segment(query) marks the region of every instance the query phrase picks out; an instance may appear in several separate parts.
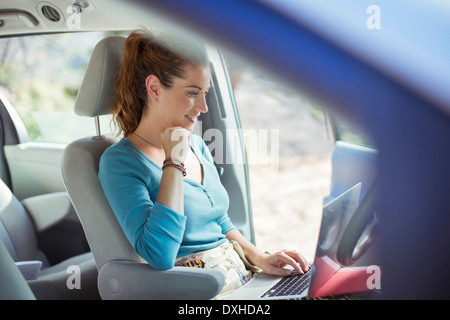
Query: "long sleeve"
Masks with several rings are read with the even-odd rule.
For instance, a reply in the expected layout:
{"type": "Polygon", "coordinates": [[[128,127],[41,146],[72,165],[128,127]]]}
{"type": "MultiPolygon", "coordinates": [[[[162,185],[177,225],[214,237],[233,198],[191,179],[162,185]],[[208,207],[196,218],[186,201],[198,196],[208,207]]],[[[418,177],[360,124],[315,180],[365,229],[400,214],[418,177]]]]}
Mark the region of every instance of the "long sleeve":
{"type": "Polygon", "coordinates": [[[223,234],[225,234],[229,231],[233,229],[237,229],[231,221],[228,215],[224,215],[218,222],[218,224],[221,228],[223,234]]]}
{"type": "Polygon", "coordinates": [[[129,154],[120,149],[108,150],[102,157],[100,164],[99,178],[106,196],[125,234],[139,255],[143,258],[155,269],[168,269],[173,267],[185,230],[186,217],[159,203],[152,201],[147,185],[152,183],[159,186],[158,180],[151,179],[148,171],[139,158],[129,154]]]}

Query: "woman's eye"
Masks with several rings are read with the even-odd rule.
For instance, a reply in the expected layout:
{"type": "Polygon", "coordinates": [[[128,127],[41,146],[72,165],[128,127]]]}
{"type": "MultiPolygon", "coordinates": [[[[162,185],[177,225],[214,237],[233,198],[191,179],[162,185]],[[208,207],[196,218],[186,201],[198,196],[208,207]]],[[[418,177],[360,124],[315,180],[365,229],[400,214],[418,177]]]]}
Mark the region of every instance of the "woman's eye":
{"type": "Polygon", "coordinates": [[[189,92],[188,94],[193,97],[197,96],[198,94],[197,90],[196,92],[189,92]]]}

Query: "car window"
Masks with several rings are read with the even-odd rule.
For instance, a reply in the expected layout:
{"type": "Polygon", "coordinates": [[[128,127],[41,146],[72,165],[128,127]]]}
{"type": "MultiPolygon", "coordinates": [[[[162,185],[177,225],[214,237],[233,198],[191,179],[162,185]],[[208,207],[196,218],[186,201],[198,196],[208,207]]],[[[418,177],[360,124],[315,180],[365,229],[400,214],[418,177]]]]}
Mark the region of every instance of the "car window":
{"type": "Polygon", "coordinates": [[[256,67],[240,61],[227,53],[227,60],[243,131],[249,166],[250,189],[255,237],[257,246],[270,252],[276,252],[281,248],[300,250],[309,260],[313,258],[320,225],[323,201],[330,191],[331,171],[331,156],[333,149],[333,142],[328,138],[324,115],[321,108],[268,73],[256,67]],[[302,228],[300,232],[291,226],[302,228]]]}
{"type": "MultiPolygon", "coordinates": [[[[95,135],[95,124],[91,118],[77,116],[73,110],[74,102],[93,49],[96,43],[103,38],[112,34],[120,34],[120,32],[87,32],[85,33],[73,33],[19,37],[15,37],[0,39],[0,90],[13,106],[20,116],[26,127],[31,141],[40,142],[67,143],[84,136],[95,135]]],[[[100,121],[102,133],[116,132],[111,126],[110,116],[100,121]]]]}
{"type": "Polygon", "coordinates": [[[341,117],[333,117],[332,122],[334,127],[335,137],[336,140],[373,148],[377,147],[376,146],[374,140],[367,131],[362,128],[349,119],[341,117]]]}

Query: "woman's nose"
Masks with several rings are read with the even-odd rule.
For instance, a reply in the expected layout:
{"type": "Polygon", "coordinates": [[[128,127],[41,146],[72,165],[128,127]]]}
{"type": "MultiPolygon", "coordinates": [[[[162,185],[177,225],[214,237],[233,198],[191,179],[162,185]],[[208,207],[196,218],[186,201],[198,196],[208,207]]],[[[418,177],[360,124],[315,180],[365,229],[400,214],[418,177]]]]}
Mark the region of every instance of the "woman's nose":
{"type": "Polygon", "coordinates": [[[208,107],[207,104],[206,99],[204,96],[202,100],[200,103],[199,108],[200,112],[205,113],[208,111],[208,107]]]}

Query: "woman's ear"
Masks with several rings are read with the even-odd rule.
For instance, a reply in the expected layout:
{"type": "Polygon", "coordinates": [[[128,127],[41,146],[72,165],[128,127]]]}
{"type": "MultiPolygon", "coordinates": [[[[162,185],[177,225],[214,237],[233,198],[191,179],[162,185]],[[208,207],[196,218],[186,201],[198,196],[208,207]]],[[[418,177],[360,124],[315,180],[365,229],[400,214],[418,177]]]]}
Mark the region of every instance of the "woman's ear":
{"type": "Polygon", "coordinates": [[[159,96],[160,93],[161,83],[158,78],[154,75],[149,75],[146,79],[146,88],[149,95],[153,100],[157,100],[159,96]]]}

